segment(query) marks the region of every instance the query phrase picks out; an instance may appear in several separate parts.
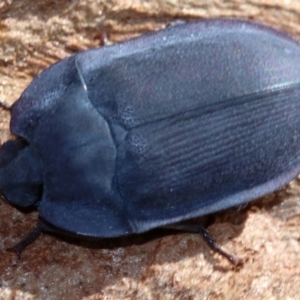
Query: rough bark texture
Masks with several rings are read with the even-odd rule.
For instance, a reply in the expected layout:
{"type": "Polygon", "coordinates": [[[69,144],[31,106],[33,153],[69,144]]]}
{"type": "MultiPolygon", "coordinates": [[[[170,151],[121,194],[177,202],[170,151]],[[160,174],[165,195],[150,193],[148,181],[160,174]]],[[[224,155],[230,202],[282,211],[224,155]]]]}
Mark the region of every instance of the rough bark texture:
{"type": "MultiPolygon", "coordinates": [[[[199,236],[192,234],[172,234],[163,236],[160,232],[139,237],[114,245],[104,245],[66,240],[44,234],[25,250],[19,262],[14,254],[4,251],[33,228],[37,218],[37,213],[24,214],[0,201],[0,299],[7,299],[289,299],[299,299],[300,291],[300,242],[300,182],[297,178],[284,189],[248,205],[245,209],[238,211],[234,209],[217,215],[209,230],[219,245],[244,261],[244,266],[236,270],[220,256],[211,252],[199,236]]],[[[0,4],[0,99],[12,104],[33,77],[50,64],[79,50],[100,46],[103,33],[107,33],[111,43],[129,38],[150,30],[159,29],[178,19],[189,20],[221,16],[246,18],[259,21],[285,31],[300,39],[300,2],[296,0],[146,0],[67,0],[3,0],[0,4]]],[[[2,142],[9,138],[9,114],[0,109],[0,137],[2,142]]]]}

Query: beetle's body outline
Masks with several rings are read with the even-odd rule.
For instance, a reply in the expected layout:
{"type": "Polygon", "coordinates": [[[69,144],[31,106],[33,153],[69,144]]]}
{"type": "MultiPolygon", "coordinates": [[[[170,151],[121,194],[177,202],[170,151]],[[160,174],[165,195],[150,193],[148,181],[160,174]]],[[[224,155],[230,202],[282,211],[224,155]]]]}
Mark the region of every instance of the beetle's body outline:
{"type": "MultiPolygon", "coordinates": [[[[300,122],[297,118],[297,112],[300,107],[296,100],[300,95],[300,44],[293,39],[277,31],[255,23],[236,20],[217,19],[177,25],[115,45],[80,52],[53,65],[35,78],[12,108],[11,132],[27,142],[16,147],[21,150],[13,164],[11,158],[3,158],[0,167],[0,189],[13,204],[27,206],[37,201],[36,186],[40,181],[44,189],[38,207],[41,218],[58,229],[81,236],[105,238],[144,232],[155,228],[211,213],[248,202],[284,186],[300,172],[300,122]],[[24,184],[29,186],[28,199],[10,196],[22,191],[11,191],[12,168],[29,158],[35,167],[31,174],[21,175],[24,184]]],[[[7,155],[6,146],[2,146],[2,157],[7,155]]]]}

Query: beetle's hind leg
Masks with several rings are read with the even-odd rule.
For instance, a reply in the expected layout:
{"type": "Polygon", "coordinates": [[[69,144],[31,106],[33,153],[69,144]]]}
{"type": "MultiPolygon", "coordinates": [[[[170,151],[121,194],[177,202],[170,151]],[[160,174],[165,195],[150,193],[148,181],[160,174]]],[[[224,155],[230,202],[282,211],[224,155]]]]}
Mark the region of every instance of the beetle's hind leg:
{"type": "Polygon", "coordinates": [[[211,236],[209,233],[202,225],[193,223],[194,224],[189,224],[180,223],[176,224],[172,224],[167,226],[162,227],[168,229],[172,229],[181,231],[195,233],[199,233],[200,235],[206,243],[213,251],[218,253],[229,261],[235,267],[236,267],[241,264],[241,261],[230,254],[221,249],[211,236]]]}
{"type": "Polygon", "coordinates": [[[43,230],[43,225],[41,221],[39,220],[35,228],[23,239],[15,245],[14,246],[7,249],[7,251],[16,253],[18,258],[19,261],[20,259],[21,254],[26,247],[39,237],[41,233],[43,230]]]}

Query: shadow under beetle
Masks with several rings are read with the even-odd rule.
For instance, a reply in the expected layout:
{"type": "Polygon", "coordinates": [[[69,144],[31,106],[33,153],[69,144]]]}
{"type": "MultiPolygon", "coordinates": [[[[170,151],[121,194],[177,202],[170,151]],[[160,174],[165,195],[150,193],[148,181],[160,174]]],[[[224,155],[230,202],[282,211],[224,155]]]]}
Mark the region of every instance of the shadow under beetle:
{"type": "Polygon", "coordinates": [[[300,43],[282,33],[258,24],[245,21],[215,19],[177,25],[114,45],[80,52],[53,65],[36,77],[10,109],[11,115],[10,132],[17,137],[4,143],[0,150],[0,187],[3,197],[13,205],[23,207],[36,206],[40,216],[36,229],[12,249],[19,253],[42,231],[61,232],[87,238],[109,238],[141,233],[161,226],[200,233],[211,247],[236,265],[237,260],[220,249],[201,225],[185,225],[178,222],[219,211],[245,203],[279,189],[295,177],[300,171],[300,43]]]}

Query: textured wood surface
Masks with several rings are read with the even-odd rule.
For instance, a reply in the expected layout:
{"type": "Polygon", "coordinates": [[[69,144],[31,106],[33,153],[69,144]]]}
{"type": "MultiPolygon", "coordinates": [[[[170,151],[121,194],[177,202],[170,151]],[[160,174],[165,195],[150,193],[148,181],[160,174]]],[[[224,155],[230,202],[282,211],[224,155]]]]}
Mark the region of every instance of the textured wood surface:
{"type": "MultiPolygon", "coordinates": [[[[118,244],[83,243],[78,241],[62,239],[44,234],[24,252],[19,262],[14,254],[4,251],[34,227],[37,217],[35,212],[24,214],[0,201],[0,299],[215,299],[299,299],[300,289],[300,225],[300,181],[296,178],[285,189],[258,200],[239,211],[235,209],[216,215],[209,230],[219,245],[244,261],[243,267],[235,270],[221,257],[211,252],[199,236],[192,234],[176,234],[163,235],[159,232],[123,241],[118,244]]],[[[10,104],[14,102],[33,77],[50,64],[77,51],[101,45],[104,32],[108,35],[109,42],[114,43],[145,32],[161,28],[179,19],[188,20],[215,17],[238,17],[258,21],[283,30],[300,40],[300,2],[296,0],[188,0],[113,0],[109,1],[91,0],[71,0],[67,1],[53,0],[3,0],[0,4],[0,99],[10,104]]],[[[0,110],[0,137],[2,142],[9,138],[9,113],[0,110]]]]}

